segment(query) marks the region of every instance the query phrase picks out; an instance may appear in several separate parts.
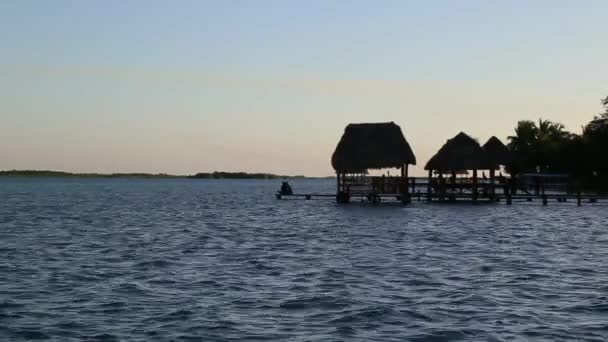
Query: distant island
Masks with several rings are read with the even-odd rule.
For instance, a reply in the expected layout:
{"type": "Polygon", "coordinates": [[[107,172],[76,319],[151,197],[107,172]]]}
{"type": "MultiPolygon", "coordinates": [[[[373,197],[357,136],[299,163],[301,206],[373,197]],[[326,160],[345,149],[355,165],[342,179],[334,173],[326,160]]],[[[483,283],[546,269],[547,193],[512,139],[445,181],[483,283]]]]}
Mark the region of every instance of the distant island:
{"type": "Polygon", "coordinates": [[[0,177],[54,177],[77,178],[178,178],[201,179],[294,179],[317,178],[330,178],[328,177],[308,177],[301,175],[292,176],[267,173],[226,172],[198,173],[194,175],[175,175],[165,174],[135,173],[113,173],[109,174],[95,173],[76,173],[48,170],[10,170],[6,171],[0,171],[0,177]]]}
{"type": "Polygon", "coordinates": [[[216,172],[210,173],[198,173],[192,176],[186,176],[189,178],[215,179],[281,179],[308,178],[302,175],[292,176],[282,175],[278,175],[266,173],[257,173],[235,172],[216,172]]]}
{"type": "Polygon", "coordinates": [[[185,176],[180,176],[164,174],[133,173],[113,173],[109,174],[93,173],[76,173],[48,170],[11,170],[7,171],[0,171],[0,177],[51,177],[69,177],[92,178],[182,178],[185,176]]]}

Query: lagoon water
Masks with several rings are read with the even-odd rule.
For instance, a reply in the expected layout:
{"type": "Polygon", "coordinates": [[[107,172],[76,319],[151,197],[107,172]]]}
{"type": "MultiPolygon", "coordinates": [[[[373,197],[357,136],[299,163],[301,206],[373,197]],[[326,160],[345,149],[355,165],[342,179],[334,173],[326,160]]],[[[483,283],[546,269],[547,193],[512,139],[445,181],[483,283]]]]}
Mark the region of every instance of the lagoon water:
{"type": "MultiPolygon", "coordinates": [[[[513,341],[607,340],[608,332],[608,207],[600,204],[577,207],[574,203],[498,205],[444,205],[416,202],[409,206],[336,205],[332,200],[278,201],[272,195],[281,181],[249,180],[44,179],[0,178],[0,341],[109,341],[513,341]]],[[[334,180],[293,180],[296,191],[333,191],[334,180]]]]}

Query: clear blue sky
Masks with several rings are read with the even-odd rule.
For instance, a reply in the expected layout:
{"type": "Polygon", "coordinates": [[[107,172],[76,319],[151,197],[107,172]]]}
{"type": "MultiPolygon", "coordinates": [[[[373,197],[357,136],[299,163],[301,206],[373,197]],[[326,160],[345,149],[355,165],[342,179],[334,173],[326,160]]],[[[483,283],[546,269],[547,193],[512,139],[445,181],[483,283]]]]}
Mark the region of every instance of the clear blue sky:
{"type": "Polygon", "coordinates": [[[194,173],[200,171],[237,170],[316,175],[331,175],[330,156],[346,124],[354,122],[394,121],[400,125],[419,159],[417,174],[429,158],[447,139],[462,130],[483,141],[494,134],[504,141],[519,120],[544,118],[560,122],[575,133],[600,110],[599,99],[608,95],[607,1],[148,1],[51,1],[3,0],[0,6],[0,169],[57,169],[70,171],[194,173]]]}

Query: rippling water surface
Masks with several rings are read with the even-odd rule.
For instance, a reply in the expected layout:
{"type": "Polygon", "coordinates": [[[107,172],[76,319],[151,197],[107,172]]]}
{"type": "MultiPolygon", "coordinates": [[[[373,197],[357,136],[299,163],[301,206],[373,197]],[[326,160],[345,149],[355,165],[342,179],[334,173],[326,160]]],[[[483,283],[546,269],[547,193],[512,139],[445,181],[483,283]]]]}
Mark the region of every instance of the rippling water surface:
{"type": "MultiPolygon", "coordinates": [[[[578,208],[574,203],[498,205],[444,205],[415,202],[409,206],[336,205],[332,200],[278,201],[271,195],[280,181],[262,181],[59,179],[11,179],[0,179],[0,340],[109,341],[408,341],[606,340],[608,336],[608,205],[587,205],[578,208]]],[[[291,182],[298,191],[333,191],[333,180],[304,180],[291,182]]]]}

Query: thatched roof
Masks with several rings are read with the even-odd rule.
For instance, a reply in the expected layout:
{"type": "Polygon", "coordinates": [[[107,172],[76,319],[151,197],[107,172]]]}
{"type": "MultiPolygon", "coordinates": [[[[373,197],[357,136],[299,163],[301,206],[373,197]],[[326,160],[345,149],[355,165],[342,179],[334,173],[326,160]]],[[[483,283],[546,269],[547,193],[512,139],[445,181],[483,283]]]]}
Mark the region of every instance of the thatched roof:
{"type": "Polygon", "coordinates": [[[345,129],[344,133],[335,150],[332,156],[332,166],[337,172],[348,173],[352,173],[363,172],[369,169],[374,169],[400,167],[404,164],[416,165],[416,159],[399,126],[392,122],[387,123],[375,123],[349,124],[345,129]]]}
{"type": "Polygon", "coordinates": [[[497,137],[493,136],[481,147],[486,151],[488,158],[496,164],[499,165],[505,165],[512,160],[512,155],[510,151],[497,137]]]}
{"type": "Polygon", "coordinates": [[[425,170],[467,170],[496,168],[496,165],[488,158],[486,153],[477,141],[466,134],[462,132],[453,138],[448,140],[432,158],[426,163],[425,170]]]}

